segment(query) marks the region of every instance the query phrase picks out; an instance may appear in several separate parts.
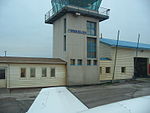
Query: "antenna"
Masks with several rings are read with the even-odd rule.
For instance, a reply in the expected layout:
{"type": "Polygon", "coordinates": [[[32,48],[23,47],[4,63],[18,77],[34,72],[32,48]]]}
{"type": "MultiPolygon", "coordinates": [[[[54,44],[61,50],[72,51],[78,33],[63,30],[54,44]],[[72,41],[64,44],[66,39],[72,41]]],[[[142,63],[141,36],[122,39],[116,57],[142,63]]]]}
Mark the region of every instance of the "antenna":
{"type": "Polygon", "coordinates": [[[5,55],[6,58],[7,55],[7,51],[4,51],[5,55]]]}

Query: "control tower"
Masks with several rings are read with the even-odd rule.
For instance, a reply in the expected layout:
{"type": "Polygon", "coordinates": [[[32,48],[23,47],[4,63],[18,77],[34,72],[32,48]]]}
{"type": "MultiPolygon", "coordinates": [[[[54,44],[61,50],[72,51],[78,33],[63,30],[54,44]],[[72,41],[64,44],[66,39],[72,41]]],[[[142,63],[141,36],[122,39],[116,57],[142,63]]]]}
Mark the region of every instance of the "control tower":
{"type": "Polygon", "coordinates": [[[99,75],[100,77],[99,68],[99,22],[101,22],[108,19],[109,17],[109,9],[104,8],[100,8],[100,5],[102,0],[51,0],[52,5],[52,9],[46,13],[45,18],[45,23],[49,24],[53,24],[53,57],[60,58],[66,61],[67,63],[67,85],[80,85],[91,84],[95,84],[99,83],[99,75]]]}

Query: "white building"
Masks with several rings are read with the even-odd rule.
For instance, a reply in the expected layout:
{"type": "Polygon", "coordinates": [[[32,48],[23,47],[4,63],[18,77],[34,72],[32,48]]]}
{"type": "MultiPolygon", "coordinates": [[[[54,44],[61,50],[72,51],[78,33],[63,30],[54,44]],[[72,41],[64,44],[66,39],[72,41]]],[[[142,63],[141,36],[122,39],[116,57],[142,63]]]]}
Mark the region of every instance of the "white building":
{"type": "Polygon", "coordinates": [[[132,79],[133,77],[137,78],[138,77],[150,77],[150,65],[149,67],[150,61],[150,44],[145,44],[139,43],[139,45],[138,47],[136,42],[120,41],[119,42],[117,52],[116,64],[115,68],[116,66],[115,72],[114,70],[114,66],[116,50],[117,41],[115,40],[102,38],[101,40],[100,38],[100,44],[99,48],[100,52],[100,80],[112,80],[113,74],[114,73],[114,79],[132,79]]]}
{"type": "Polygon", "coordinates": [[[42,87],[55,86],[59,86],[66,85],[66,62],[60,59],[50,58],[40,58],[14,57],[0,57],[0,88],[19,88],[38,87],[42,87]]]}

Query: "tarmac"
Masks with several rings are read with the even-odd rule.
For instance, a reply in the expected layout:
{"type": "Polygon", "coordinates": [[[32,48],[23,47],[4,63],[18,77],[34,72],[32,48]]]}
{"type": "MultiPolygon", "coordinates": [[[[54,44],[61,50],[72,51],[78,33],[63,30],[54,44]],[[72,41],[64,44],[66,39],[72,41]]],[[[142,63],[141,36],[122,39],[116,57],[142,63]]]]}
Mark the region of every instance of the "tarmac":
{"type": "MultiPolygon", "coordinates": [[[[139,79],[132,81],[117,83],[111,84],[109,83],[101,85],[85,86],[75,87],[71,87],[69,88],[75,96],[76,96],[85,104],[90,108],[111,103],[133,98],[150,95],[150,78],[145,78],[147,79],[139,79]]],[[[40,88],[35,88],[37,89],[15,89],[10,91],[6,89],[0,89],[0,113],[23,113],[27,112],[29,108],[38,94],[40,90],[40,88]]]]}

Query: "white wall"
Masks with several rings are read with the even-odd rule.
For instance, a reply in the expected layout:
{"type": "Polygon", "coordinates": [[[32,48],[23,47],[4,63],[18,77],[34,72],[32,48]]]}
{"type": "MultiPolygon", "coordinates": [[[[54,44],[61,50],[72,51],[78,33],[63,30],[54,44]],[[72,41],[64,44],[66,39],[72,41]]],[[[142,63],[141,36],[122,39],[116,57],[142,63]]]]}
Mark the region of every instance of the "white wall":
{"type": "MultiPolygon", "coordinates": [[[[133,77],[134,73],[134,57],[136,57],[136,51],[135,49],[123,48],[118,48],[118,50],[116,66],[114,79],[131,79],[133,77]],[[121,67],[126,67],[126,71],[125,73],[121,73],[121,67]]],[[[100,56],[106,57],[111,56],[112,60],[113,61],[100,61],[100,67],[104,68],[103,69],[103,73],[101,74],[100,75],[100,80],[111,80],[113,75],[115,54],[115,48],[109,48],[109,46],[105,45],[107,47],[103,48],[104,46],[103,44],[99,44],[101,45],[100,47],[100,51],[102,51],[100,56]],[[106,74],[105,71],[105,67],[111,67],[111,72],[110,74],[106,74]],[[103,51],[106,50],[107,52],[103,51]],[[109,55],[108,53],[109,51],[109,55]]],[[[138,55],[138,57],[141,57],[150,59],[150,51],[146,50],[142,51],[139,50],[138,55]]],[[[149,62],[150,64],[150,61],[149,62]]]]}

